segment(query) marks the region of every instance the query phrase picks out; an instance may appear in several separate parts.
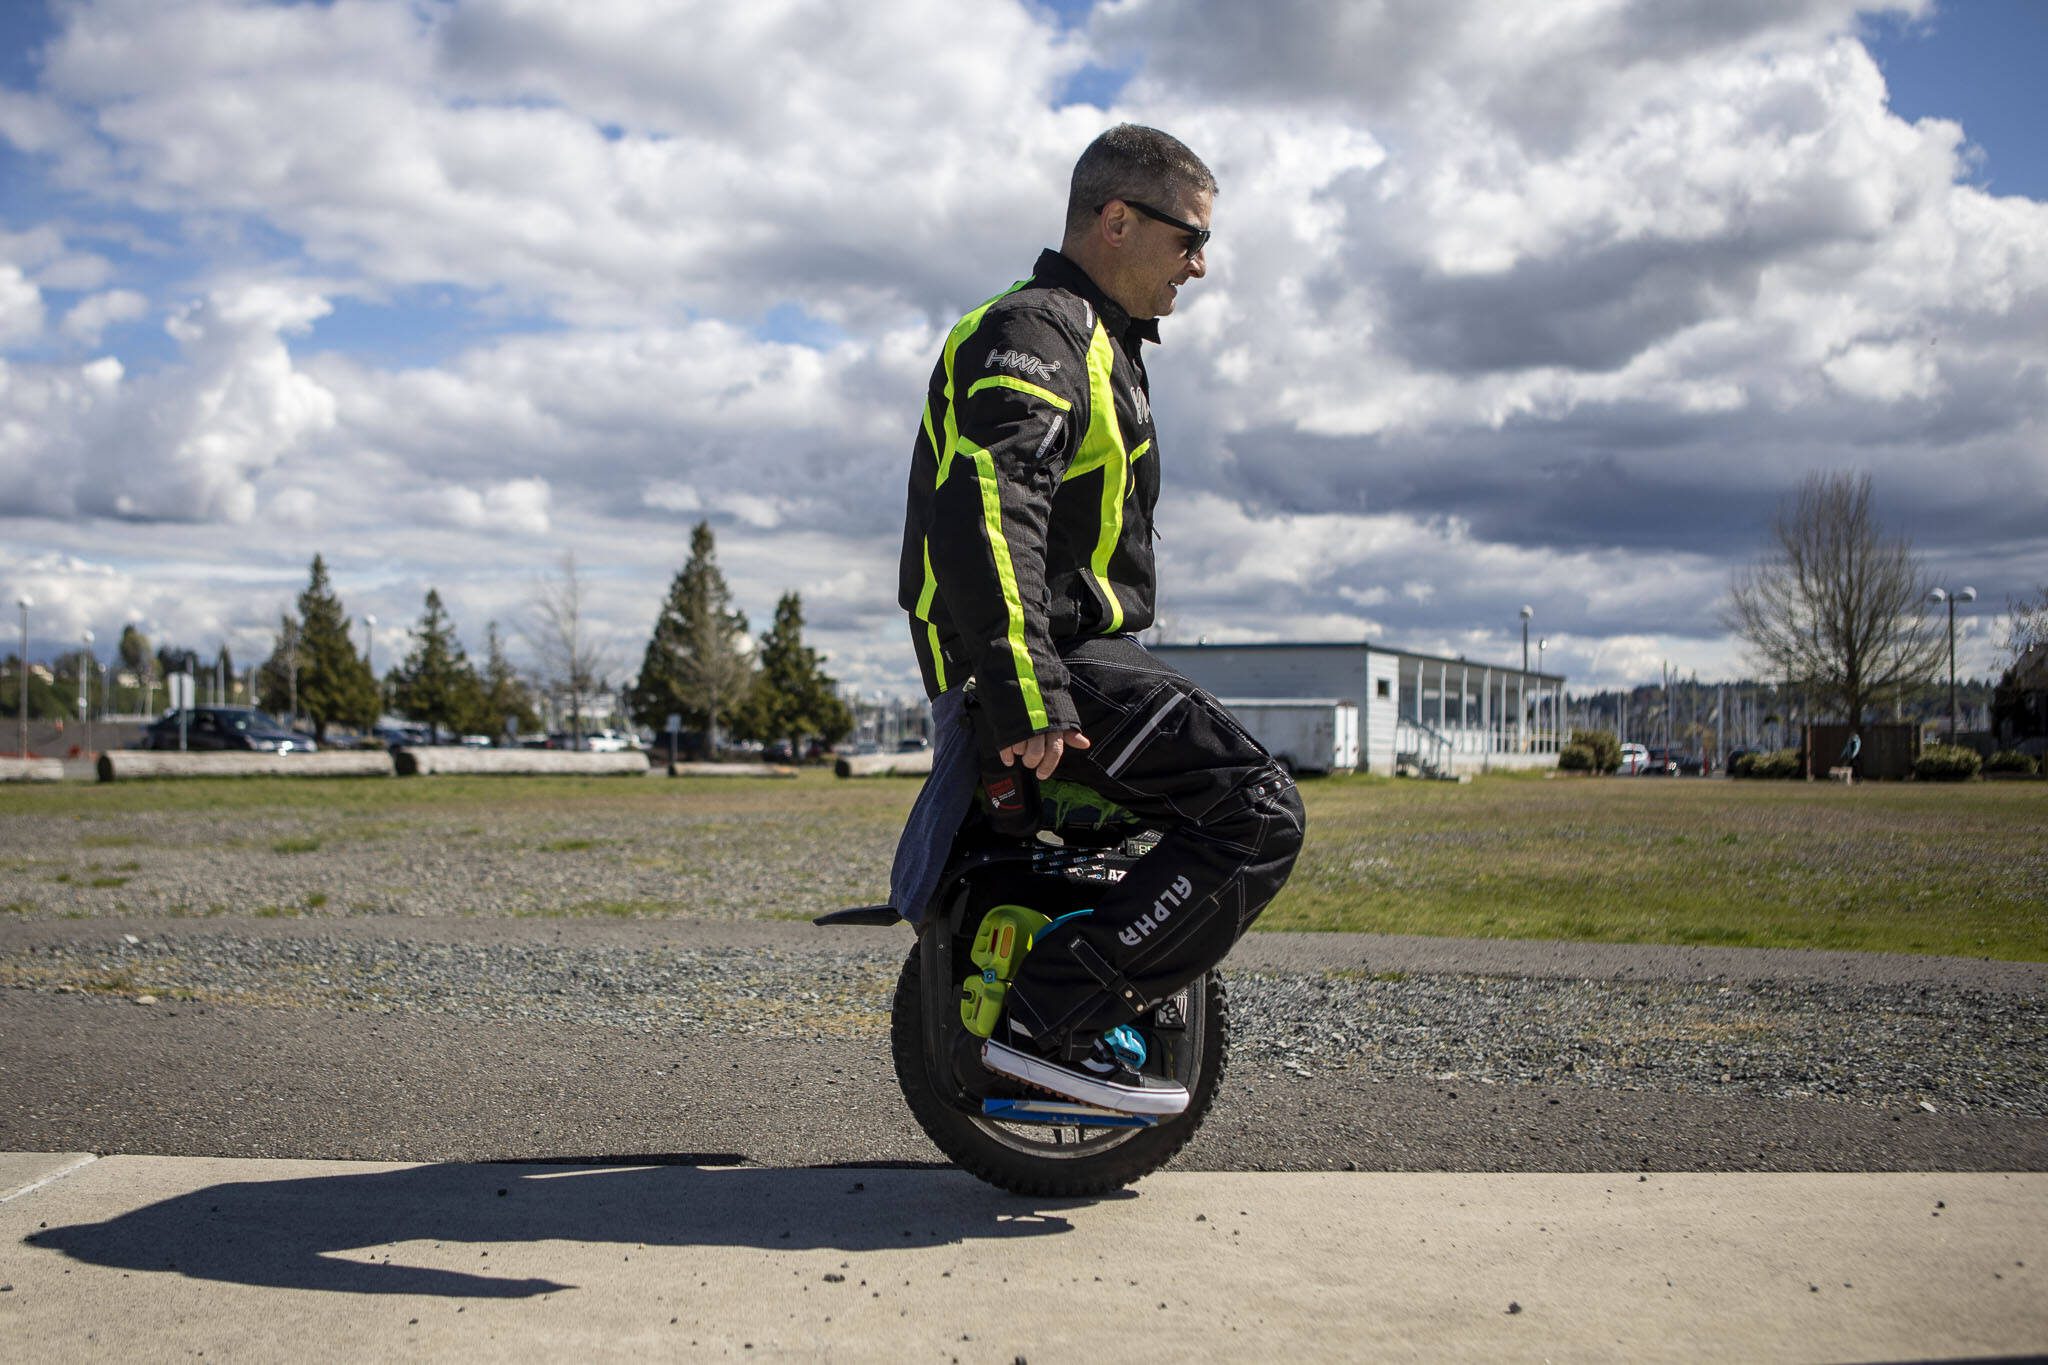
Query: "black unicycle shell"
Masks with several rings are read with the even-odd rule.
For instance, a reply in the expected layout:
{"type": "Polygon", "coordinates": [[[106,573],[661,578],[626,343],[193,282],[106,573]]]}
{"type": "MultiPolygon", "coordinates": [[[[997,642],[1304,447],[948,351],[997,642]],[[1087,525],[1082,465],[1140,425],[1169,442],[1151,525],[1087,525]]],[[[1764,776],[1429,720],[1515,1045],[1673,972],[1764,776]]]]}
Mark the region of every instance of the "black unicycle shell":
{"type": "Polygon", "coordinates": [[[1223,984],[1213,971],[1207,978],[1200,1035],[1201,1051],[1189,1083],[1190,1102],[1186,1112],[1146,1129],[1128,1130],[1122,1141],[1091,1154],[1062,1157],[1036,1156],[1007,1147],[988,1132],[979,1118],[949,1104],[933,1082],[924,1039],[920,944],[913,946],[899,977],[892,1008],[891,1049],[896,1074],[908,1106],[925,1132],[946,1156],[969,1173],[1000,1188],[1024,1195],[1060,1197],[1098,1195],[1129,1185],[1165,1165],[1192,1139],[1214,1101],[1225,1067],[1227,1016],[1223,984]]]}

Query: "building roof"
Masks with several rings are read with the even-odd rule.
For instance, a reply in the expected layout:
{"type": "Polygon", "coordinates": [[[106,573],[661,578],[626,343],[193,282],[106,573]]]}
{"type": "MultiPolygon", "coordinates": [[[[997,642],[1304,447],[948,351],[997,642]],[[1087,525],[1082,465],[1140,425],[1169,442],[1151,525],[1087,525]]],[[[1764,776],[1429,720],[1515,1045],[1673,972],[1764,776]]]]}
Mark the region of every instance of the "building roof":
{"type": "Polygon", "coordinates": [[[1368,640],[1357,641],[1185,642],[1150,644],[1146,648],[1154,651],[1216,649],[1251,650],[1303,650],[1308,649],[1341,650],[1355,649],[1399,656],[1403,658],[1475,669],[1485,669],[1561,683],[1567,681],[1564,675],[1537,669],[1523,669],[1516,665],[1429,654],[1377,644],[1368,640]]]}

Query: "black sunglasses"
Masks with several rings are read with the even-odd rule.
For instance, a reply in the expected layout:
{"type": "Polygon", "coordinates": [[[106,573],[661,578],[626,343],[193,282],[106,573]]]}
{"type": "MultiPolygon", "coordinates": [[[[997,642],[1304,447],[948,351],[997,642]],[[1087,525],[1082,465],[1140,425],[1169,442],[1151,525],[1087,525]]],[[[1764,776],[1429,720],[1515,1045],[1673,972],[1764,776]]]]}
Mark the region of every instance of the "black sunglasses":
{"type": "MultiPolygon", "coordinates": [[[[1186,233],[1185,254],[1189,259],[1203,251],[1211,236],[1211,231],[1183,221],[1145,203],[1128,199],[1121,199],[1124,203],[1148,217],[1186,233]]],[[[1107,203],[1097,207],[1098,215],[1107,203]]]]}

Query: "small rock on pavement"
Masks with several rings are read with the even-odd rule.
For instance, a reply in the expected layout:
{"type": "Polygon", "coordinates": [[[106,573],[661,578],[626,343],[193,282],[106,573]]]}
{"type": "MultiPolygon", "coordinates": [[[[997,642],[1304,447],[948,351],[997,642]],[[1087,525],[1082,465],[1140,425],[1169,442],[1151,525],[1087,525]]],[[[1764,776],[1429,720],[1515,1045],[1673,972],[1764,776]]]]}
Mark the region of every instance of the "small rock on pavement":
{"type": "Polygon", "coordinates": [[[158,1003],[157,997],[149,994],[146,994],[135,997],[134,1003],[143,1006],[150,1006],[158,1003]]]}

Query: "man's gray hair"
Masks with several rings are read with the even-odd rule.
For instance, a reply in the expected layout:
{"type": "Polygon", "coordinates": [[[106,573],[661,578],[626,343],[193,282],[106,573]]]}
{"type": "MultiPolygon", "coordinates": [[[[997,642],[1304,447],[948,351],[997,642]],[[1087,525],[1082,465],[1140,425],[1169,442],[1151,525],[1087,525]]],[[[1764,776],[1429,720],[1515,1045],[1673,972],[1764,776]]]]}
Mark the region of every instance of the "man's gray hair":
{"type": "Polygon", "coordinates": [[[1155,128],[1123,123],[1100,134],[1084,151],[1073,169],[1065,231],[1070,235],[1084,231],[1103,205],[1112,199],[1137,200],[1169,213],[1182,197],[1205,192],[1213,196],[1218,188],[1212,172],[1196,154],[1177,139],[1155,128]]]}

